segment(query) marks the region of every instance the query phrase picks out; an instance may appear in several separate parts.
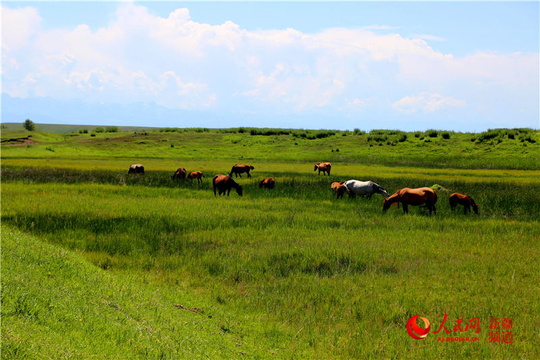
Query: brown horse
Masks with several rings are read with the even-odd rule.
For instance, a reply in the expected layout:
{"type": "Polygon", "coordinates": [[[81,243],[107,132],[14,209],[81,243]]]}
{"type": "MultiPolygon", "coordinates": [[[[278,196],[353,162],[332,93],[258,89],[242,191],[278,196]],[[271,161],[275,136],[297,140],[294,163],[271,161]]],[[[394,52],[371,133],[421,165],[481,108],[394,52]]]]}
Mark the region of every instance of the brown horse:
{"type": "Polygon", "coordinates": [[[449,200],[452,212],[453,211],[454,211],[458,204],[464,206],[464,214],[466,214],[468,210],[470,213],[470,208],[472,207],[474,212],[478,215],[478,206],[470,196],[458,193],[454,193],[450,195],[449,200]]]}
{"type": "Polygon", "coordinates": [[[259,183],[259,188],[264,188],[262,187],[269,189],[273,189],[275,185],[275,179],[273,178],[268,178],[261,180],[259,183]]]}
{"type": "Polygon", "coordinates": [[[237,178],[238,176],[242,177],[241,174],[246,172],[249,179],[251,177],[250,172],[250,170],[254,170],[254,167],[248,164],[242,165],[235,164],[232,168],[230,174],[229,172],[229,176],[233,176],[231,175],[235,174],[237,178]]]}
{"type": "Polygon", "coordinates": [[[178,168],[174,174],[173,174],[171,178],[174,180],[177,179],[182,179],[182,180],[186,178],[186,170],[183,168],[178,168]]]}
{"type": "Polygon", "coordinates": [[[336,193],[336,198],[338,199],[342,198],[345,192],[346,192],[346,188],[344,184],[345,182],[346,181],[343,181],[339,182],[334,182],[331,184],[331,188],[334,193],[335,195],[336,193]]]}
{"type": "Polygon", "coordinates": [[[404,212],[408,214],[408,205],[418,206],[419,205],[425,205],[429,209],[430,215],[433,211],[436,215],[436,210],[435,205],[437,201],[437,195],[435,191],[426,187],[414,189],[404,188],[399,190],[394,194],[386,198],[383,202],[383,211],[387,211],[393,203],[398,202],[398,208],[400,201],[402,203],[404,212]]]}
{"type": "Polygon", "coordinates": [[[187,178],[191,180],[197,179],[198,183],[201,183],[202,181],[202,177],[205,177],[203,173],[200,171],[193,171],[192,173],[191,171],[187,177],[187,178]]]}
{"type": "Polygon", "coordinates": [[[229,196],[231,188],[235,188],[238,195],[242,196],[243,191],[242,190],[242,186],[237,183],[231,176],[218,174],[213,177],[212,181],[213,185],[214,194],[216,197],[216,187],[218,190],[220,196],[225,194],[227,191],[227,196],[229,196]]]}
{"type": "Polygon", "coordinates": [[[128,174],[144,174],[144,166],[141,164],[134,164],[132,165],[131,165],[128,171],[128,174]]]}
{"type": "Polygon", "coordinates": [[[315,164],[314,171],[320,170],[319,171],[319,176],[322,170],[323,173],[323,177],[324,176],[326,172],[330,177],[331,165],[330,163],[324,163],[320,162],[320,163],[315,164]]]}

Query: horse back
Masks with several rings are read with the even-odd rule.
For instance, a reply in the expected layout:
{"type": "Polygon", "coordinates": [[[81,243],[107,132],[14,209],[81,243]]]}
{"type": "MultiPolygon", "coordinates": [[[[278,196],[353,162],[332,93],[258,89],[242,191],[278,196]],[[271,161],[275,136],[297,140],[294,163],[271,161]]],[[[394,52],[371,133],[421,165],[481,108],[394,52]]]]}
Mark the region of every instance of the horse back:
{"type": "Polygon", "coordinates": [[[418,188],[414,189],[408,188],[404,188],[399,191],[399,197],[401,202],[407,203],[413,205],[420,205],[424,203],[428,203],[435,204],[437,201],[437,195],[435,191],[426,187],[418,188]]]}

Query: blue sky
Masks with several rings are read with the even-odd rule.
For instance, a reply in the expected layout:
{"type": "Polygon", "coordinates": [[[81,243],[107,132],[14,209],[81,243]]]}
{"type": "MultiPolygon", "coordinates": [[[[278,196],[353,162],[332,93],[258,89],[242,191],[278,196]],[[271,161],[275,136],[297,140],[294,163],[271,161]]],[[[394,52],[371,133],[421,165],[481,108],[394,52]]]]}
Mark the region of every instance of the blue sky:
{"type": "Polygon", "coordinates": [[[103,2],[4,2],[2,6],[2,121],[22,121],[29,117],[36,122],[117,125],[235,127],[240,126],[371,130],[377,128],[420,130],[431,128],[461,131],[479,131],[500,127],[539,127],[539,2],[103,2]]]}

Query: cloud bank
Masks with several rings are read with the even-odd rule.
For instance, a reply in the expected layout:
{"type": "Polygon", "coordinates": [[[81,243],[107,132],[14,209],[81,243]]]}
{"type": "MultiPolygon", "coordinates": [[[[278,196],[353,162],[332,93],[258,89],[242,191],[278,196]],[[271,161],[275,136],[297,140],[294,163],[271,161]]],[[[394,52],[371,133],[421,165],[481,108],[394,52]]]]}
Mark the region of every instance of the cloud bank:
{"type": "Polygon", "coordinates": [[[479,52],[462,57],[439,53],[429,46],[428,41],[445,41],[442,37],[426,34],[408,38],[396,33],[382,35],[374,31],[383,28],[391,32],[393,27],[384,25],[356,29],[334,28],[311,34],[291,29],[248,31],[229,21],[217,26],[193,21],[187,8],[176,9],[166,17],[155,16],[144,6],[128,3],[119,5],[116,14],[106,27],[95,30],[84,24],[71,29],[43,29],[38,11],[31,7],[13,9],[3,6],[2,79],[2,92],[16,98],[49,97],[56,99],[75,99],[98,103],[129,104],[139,102],[154,103],[169,109],[210,111],[231,113],[304,114],[322,113],[358,119],[395,114],[403,122],[405,117],[463,112],[476,113],[505,105],[508,112],[538,114],[539,57],[537,53],[516,53],[506,54],[479,52]]]}

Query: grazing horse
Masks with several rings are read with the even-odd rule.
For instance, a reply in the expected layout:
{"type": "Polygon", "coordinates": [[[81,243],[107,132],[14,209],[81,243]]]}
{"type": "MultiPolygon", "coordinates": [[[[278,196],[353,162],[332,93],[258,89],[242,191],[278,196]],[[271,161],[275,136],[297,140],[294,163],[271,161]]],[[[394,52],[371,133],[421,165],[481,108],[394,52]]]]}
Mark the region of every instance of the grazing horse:
{"type": "Polygon", "coordinates": [[[323,163],[321,162],[314,165],[314,171],[317,171],[318,168],[319,172],[319,176],[322,170],[323,173],[323,176],[327,173],[330,177],[331,165],[330,163],[323,163]]]}
{"type": "Polygon", "coordinates": [[[237,178],[238,176],[242,177],[241,174],[246,172],[249,179],[251,177],[250,172],[250,170],[254,170],[254,167],[248,164],[242,165],[235,164],[232,168],[230,174],[229,172],[229,176],[233,176],[231,175],[235,174],[237,178]]]}
{"type": "Polygon", "coordinates": [[[205,177],[203,173],[200,171],[192,171],[194,172],[190,172],[187,178],[191,180],[197,179],[198,183],[201,183],[202,181],[202,177],[205,177]]]}
{"type": "Polygon", "coordinates": [[[182,180],[186,178],[186,170],[183,168],[178,168],[174,174],[173,174],[171,178],[174,180],[177,179],[182,179],[182,180]]]}
{"type": "Polygon", "coordinates": [[[230,175],[224,175],[218,174],[213,177],[212,181],[213,185],[214,194],[216,197],[216,187],[218,190],[220,196],[225,194],[226,191],[228,196],[229,196],[231,188],[235,188],[238,195],[242,196],[243,191],[242,190],[242,186],[237,183],[230,175]]]}
{"type": "Polygon", "coordinates": [[[399,190],[394,194],[386,198],[383,202],[383,211],[386,211],[393,203],[398,202],[398,208],[400,201],[402,203],[404,212],[408,214],[408,205],[416,206],[425,204],[429,211],[431,215],[432,211],[436,214],[436,210],[435,205],[437,201],[437,195],[435,191],[426,187],[414,189],[404,188],[399,190]]]}
{"type": "Polygon", "coordinates": [[[144,174],[144,166],[140,164],[132,164],[129,169],[128,172],[128,174],[144,174]]]}
{"type": "Polygon", "coordinates": [[[259,188],[264,188],[262,187],[269,189],[273,189],[275,185],[275,179],[273,178],[268,178],[261,180],[259,183],[259,188]]]}
{"type": "Polygon", "coordinates": [[[346,188],[344,185],[345,181],[340,181],[342,182],[334,182],[331,184],[331,188],[335,195],[336,194],[336,199],[342,198],[344,193],[346,192],[346,188]]]}
{"type": "Polygon", "coordinates": [[[354,198],[357,195],[367,197],[369,200],[374,193],[378,193],[388,198],[389,193],[379,185],[371,181],[348,180],[344,183],[345,189],[349,196],[354,198]]]}
{"type": "Polygon", "coordinates": [[[451,209],[453,211],[454,211],[458,204],[463,205],[464,207],[464,214],[466,214],[468,210],[470,213],[470,208],[472,207],[474,212],[478,215],[478,206],[470,196],[461,194],[459,193],[452,193],[449,198],[451,209]]]}

